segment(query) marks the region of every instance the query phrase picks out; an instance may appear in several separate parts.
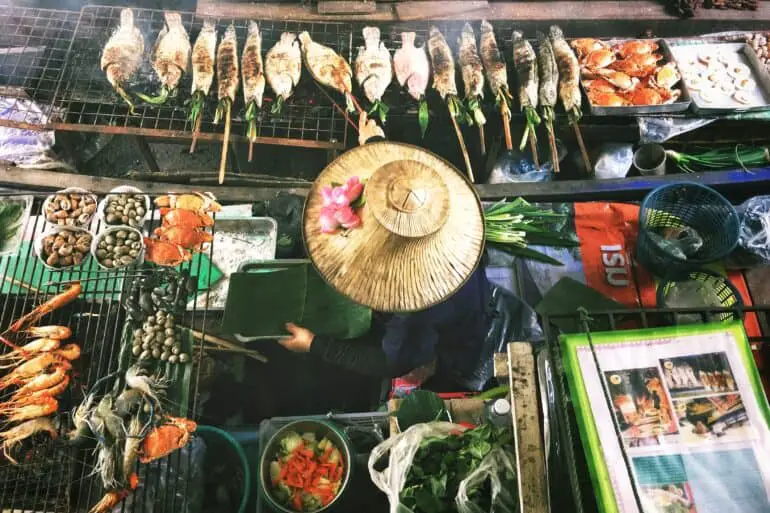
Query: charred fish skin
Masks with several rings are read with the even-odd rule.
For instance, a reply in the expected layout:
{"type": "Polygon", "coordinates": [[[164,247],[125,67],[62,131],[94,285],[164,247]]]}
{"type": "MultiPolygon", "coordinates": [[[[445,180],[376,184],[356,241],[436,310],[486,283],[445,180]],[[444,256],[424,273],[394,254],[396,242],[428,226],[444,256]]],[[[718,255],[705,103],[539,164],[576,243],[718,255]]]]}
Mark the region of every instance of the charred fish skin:
{"type": "Polygon", "coordinates": [[[506,63],[504,57],[497,44],[494,32],[493,27],[488,21],[484,20],[481,22],[480,37],[480,50],[481,58],[485,71],[490,90],[497,99],[501,94],[507,95],[509,90],[506,63]]]}
{"type": "Polygon", "coordinates": [[[540,84],[539,85],[539,102],[542,107],[554,107],[558,99],[558,69],[556,60],[550,40],[542,33],[538,31],[538,67],[540,84]]]}
{"type": "Polygon", "coordinates": [[[133,113],[133,105],[127,94],[123,89],[123,84],[132,78],[141,65],[141,61],[144,51],[144,40],[140,31],[134,24],[134,14],[131,8],[126,8],[121,11],[119,25],[109,39],[102,52],[100,66],[105,73],[108,81],[126,102],[133,113]]]}
{"type": "Polygon", "coordinates": [[[165,24],[159,35],[153,50],[152,64],[161,81],[161,85],[171,91],[175,90],[183,74],[187,71],[190,58],[191,46],[188,34],[183,24],[181,16],[178,12],[164,12],[165,24]]]}
{"type": "Polygon", "coordinates": [[[537,70],[536,55],[533,48],[529,42],[523,37],[523,33],[519,31],[514,31],[512,36],[513,44],[513,53],[514,63],[518,80],[519,94],[519,98],[522,109],[529,107],[537,107],[538,97],[538,82],[539,82],[537,70]]]}
{"type": "Polygon", "coordinates": [[[346,60],[330,48],[314,41],[306,30],[299,34],[303,58],[306,66],[312,75],[320,84],[335,89],[339,92],[348,95],[352,92],[352,69],[346,60]]]}
{"type": "Polygon", "coordinates": [[[555,25],[550,27],[549,34],[557,64],[559,76],[559,95],[564,107],[567,112],[574,112],[579,115],[582,100],[581,99],[579,83],[580,70],[577,58],[568,44],[565,39],[561,29],[555,25]]]}
{"type": "Polygon", "coordinates": [[[219,44],[216,61],[218,89],[218,100],[228,99],[234,103],[239,83],[239,71],[237,41],[237,35],[234,25],[230,25],[226,30],[219,44]]]}
{"type": "Polygon", "coordinates": [[[356,80],[362,88],[367,99],[372,103],[380,101],[392,79],[392,71],[393,67],[390,54],[380,37],[380,29],[376,27],[365,27],[362,32],[364,37],[365,45],[359,48],[357,57],[354,64],[356,80]]]}
{"type": "Polygon", "coordinates": [[[245,45],[243,50],[241,67],[243,78],[243,91],[245,104],[247,105],[253,101],[257,106],[261,108],[265,85],[265,77],[261,53],[262,39],[258,24],[250,20],[248,28],[248,33],[245,45]]]}
{"type": "Polygon", "coordinates": [[[433,73],[433,87],[443,99],[457,95],[457,89],[455,77],[455,67],[451,50],[444,37],[436,26],[430,28],[428,47],[433,73]]]}
{"type": "Polygon", "coordinates": [[[285,99],[291,96],[294,87],[298,84],[301,77],[302,63],[302,57],[299,43],[294,33],[284,32],[277,43],[267,52],[265,60],[265,72],[267,81],[277,96],[283,97],[285,99]]]}
{"type": "Polygon", "coordinates": [[[205,21],[193,47],[192,54],[192,92],[201,91],[204,96],[208,95],[214,79],[215,70],[214,66],[216,55],[217,32],[214,23],[210,21],[205,21]]]}
{"type": "Polygon", "coordinates": [[[459,50],[459,62],[464,85],[466,98],[483,97],[484,83],[483,66],[478,51],[474,31],[470,24],[466,22],[458,40],[459,50]]]}

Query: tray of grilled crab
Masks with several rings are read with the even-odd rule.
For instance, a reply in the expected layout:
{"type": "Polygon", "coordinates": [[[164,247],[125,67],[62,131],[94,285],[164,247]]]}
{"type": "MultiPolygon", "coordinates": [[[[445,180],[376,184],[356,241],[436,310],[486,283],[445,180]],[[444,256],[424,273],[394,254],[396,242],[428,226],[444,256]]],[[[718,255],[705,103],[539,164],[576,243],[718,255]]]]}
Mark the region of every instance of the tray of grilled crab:
{"type": "Polygon", "coordinates": [[[670,49],[664,40],[623,40],[603,41],[591,38],[571,40],[571,45],[577,56],[581,67],[581,84],[587,96],[591,114],[597,115],[621,115],[625,116],[685,112],[692,102],[688,93],[681,86],[681,76],[670,49]]]}
{"type": "Polygon", "coordinates": [[[760,62],[755,51],[746,43],[719,43],[693,44],[672,42],[670,48],[683,77],[682,86],[692,98],[694,110],[702,114],[713,114],[737,111],[751,111],[766,110],[770,108],[770,76],[765,68],[760,62]]]}

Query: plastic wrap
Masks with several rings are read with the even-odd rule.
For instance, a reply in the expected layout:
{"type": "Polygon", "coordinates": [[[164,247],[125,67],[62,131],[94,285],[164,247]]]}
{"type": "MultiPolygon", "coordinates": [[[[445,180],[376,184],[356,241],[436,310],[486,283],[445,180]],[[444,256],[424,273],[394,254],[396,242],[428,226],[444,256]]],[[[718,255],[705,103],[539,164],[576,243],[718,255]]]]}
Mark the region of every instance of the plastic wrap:
{"type": "Polygon", "coordinates": [[[680,118],[658,117],[637,117],[640,135],[640,143],[662,143],[677,136],[697,129],[707,125],[713,122],[716,118],[680,118]]]}
{"type": "Polygon", "coordinates": [[[750,199],[737,208],[740,219],[738,246],[729,259],[731,267],[745,267],[770,264],[770,196],[757,196],[750,199]]]}
{"type": "Polygon", "coordinates": [[[139,487],[122,503],[113,509],[113,513],[127,513],[137,511],[144,513],[198,513],[202,511],[204,496],[204,464],[206,449],[205,441],[197,435],[187,445],[171,455],[153,464],[139,466],[139,487]]]}
{"type": "Polygon", "coordinates": [[[599,154],[594,165],[594,174],[597,179],[603,179],[622,178],[626,176],[631,168],[633,161],[633,148],[631,144],[613,143],[605,143],[600,148],[599,154]]]}
{"type": "Polygon", "coordinates": [[[407,475],[415,455],[424,439],[431,437],[443,437],[458,431],[464,431],[464,427],[455,424],[444,422],[433,422],[414,425],[403,433],[393,436],[377,446],[371,452],[368,463],[369,475],[374,485],[387,495],[389,501],[391,513],[413,513],[411,509],[402,505],[399,496],[405,484],[407,475]],[[389,453],[388,466],[382,470],[377,470],[377,463],[389,453]]]}
{"type": "MultiPolygon", "coordinates": [[[[502,151],[494,166],[487,181],[489,184],[523,182],[536,182],[551,181],[553,173],[553,164],[550,160],[550,156],[542,153],[539,155],[541,164],[540,168],[536,168],[530,154],[515,149],[502,151]]],[[[566,157],[567,151],[561,141],[557,140],[557,149],[560,162],[566,157]]]]}
{"type": "Polygon", "coordinates": [[[495,448],[483,459],[479,467],[471,473],[460,483],[456,499],[458,513],[517,513],[518,507],[516,477],[516,461],[513,454],[500,448],[495,448]],[[488,497],[481,495],[488,492],[485,488],[487,480],[489,484],[488,497]]]}

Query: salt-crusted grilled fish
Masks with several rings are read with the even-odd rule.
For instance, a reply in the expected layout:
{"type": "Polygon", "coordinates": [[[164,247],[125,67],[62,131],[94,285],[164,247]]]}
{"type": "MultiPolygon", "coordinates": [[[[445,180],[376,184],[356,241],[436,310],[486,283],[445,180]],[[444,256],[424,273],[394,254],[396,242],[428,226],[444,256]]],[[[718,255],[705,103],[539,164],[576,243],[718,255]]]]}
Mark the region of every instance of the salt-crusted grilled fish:
{"type": "Polygon", "coordinates": [[[239,68],[237,52],[237,37],[234,25],[230,25],[227,29],[218,46],[216,62],[218,93],[218,98],[220,102],[227,99],[232,103],[234,102],[239,84],[239,68]]]}
{"type": "Polygon", "coordinates": [[[462,79],[464,84],[467,107],[472,116],[474,121],[479,125],[484,125],[486,121],[480,105],[480,99],[483,98],[484,84],[484,77],[482,63],[479,55],[473,30],[470,24],[466,22],[458,40],[459,50],[459,61],[462,79]]]}
{"type": "Polygon", "coordinates": [[[402,47],[394,53],[393,59],[394,71],[398,82],[402,87],[406,87],[409,95],[419,102],[418,119],[422,135],[426,132],[429,120],[429,111],[425,95],[430,76],[430,62],[424,46],[417,48],[415,44],[415,32],[401,32],[402,47]]]}
{"type": "Polygon", "coordinates": [[[559,96],[567,113],[573,122],[578,120],[581,116],[581,98],[579,82],[580,72],[579,64],[577,58],[564,38],[562,31],[559,27],[554,25],[550,27],[549,34],[558,68],[559,76],[559,96]]]}
{"type": "Polygon", "coordinates": [[[500,105],[502,98],[510,98],[507,74],[506,62],[497,44],[492,25],[484,19],[481,24],[480,37],[480,53],[490,90],[500,105]]]}
{"type": "Polygon", "coordinates": [[[543,120],[544,120],[548,132],[552,163],[556,172],[559,171],[558,149],[556,145],[553,127],[554,113],[554,108],[558,99],[558,68],[550,39],[542,33],[538,31],[538,48],[537,57],[539,77],[539,93],[538,97],[543,120]]]}
{"type": "Polygon", "coordinates": [[[277,96],[271,110],[272,114],[278,114],[281,110],[284,101],[292,95],[294,87],[298,84],[301,76],[302,60],[300,46],[294,33],[284,32],[277,43],[267,52],[265,59],[265,73],[267,81],[277,96]]]}
{"type": "MultiPolygon", "coordinates": [[[[205,106],[205,98],[209,93],[214,79],[217,35],[214,23],[210,21],[205,21],[193,47],[191,56],[192,66],[192,95],[189,118],[195,135],[200,125],[200,117],[205,106]]],[[[194,152],[194,142],[190,149],[194,152]]]]}
{"type": "Polygon", "coordinates": [[[442,34],[435,26],[430,29],[430,36],[428,42],[428,48],[430,56],[433,73],[433,87],[444,100],[448,96],[457,96],[457,89],[455,77],[455,67],[451,50],[442,34]]]}
{"type": "Polygon", "coordinates": [[[257,107],[261,107],[265,86],[265,77],[261,53],[262,39],[258,25],[255,21],[249,21],[248,33],[242,56],[241,68],[243,79],[243,85],[244,101],[247,106],[253,101],[257,107]]]}
{"type": "Polygon", "coordinates": [[[539,80],[537,68],[537,59],[533,48],[520,31],[514,31],[512,36],[513,46],[513,56],[517,79],[519,103],[526,118],[526,127],[520,148],[523,149],[527,139],[530,134],[534,135],[535,127],[541,122],[536,110],[538,103],[538,86],[539,80]]]}
{"type": "Polygon", "coordinates": [[[115,90],[128,105],[132,114],[134,113],[134,106],[130,98],[124,89],[124,85],[136,72],[139,68],[144,50],[144,42],[141,32],[134,24],[133,11],[129,8],[121,10],[120,24],[107,42],[102,53],[100,66],[105,73],[108,81],[115,90]]]}
{"type": "Polygon", "coordinates": [[[392,69],[393,68],[390,53],[380,39],[380,29],[375,27],[365,27],[362,32],[364,37],[365,45],[359,48],[354,64],[356,80],[363,90],[366,97],[372,105],[370,113],[377,113],[384,124],[386,119],[388,108],[382,101],[382,97],[391,81],[393,76],[392,69]]]}
{"type": "Polygon", "coordinates": [[[174,96],[181,78],[188,68],[191,50],[191,46],[188,34],[182,22],[181,14],[174,12],[164,12],[165,24],[159,34],[153,49],[152,60],[152,65],[161,82],[161,92],[156,98],[141,94],[136,95],[149,103],[158,105],[165,103],[169,96],[174,96]]]}
{"type": "Polygon", "coordinates": [[[352,69],[347,61],[330,48],[313,41],[309,33],[305,31],[299,35],[304,62],[313,77],[322,85],[332,88],[345,95],[347,108],[351,112],[356,109],[352,97],[352,69]]]}

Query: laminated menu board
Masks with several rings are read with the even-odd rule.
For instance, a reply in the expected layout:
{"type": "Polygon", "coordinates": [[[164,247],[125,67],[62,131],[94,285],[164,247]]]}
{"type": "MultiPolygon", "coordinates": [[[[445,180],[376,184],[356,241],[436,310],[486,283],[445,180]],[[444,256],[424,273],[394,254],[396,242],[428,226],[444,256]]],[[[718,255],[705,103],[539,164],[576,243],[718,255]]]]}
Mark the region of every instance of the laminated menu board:
{"type": "Polygon", "coordinates": [[[770,512],[770,410],[741,322],[593,333],[564,335],[561,339],[565,367],[583,444],[600,511],[604,513],[695,513],[770,512]]]}

